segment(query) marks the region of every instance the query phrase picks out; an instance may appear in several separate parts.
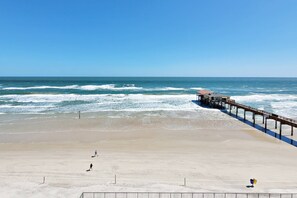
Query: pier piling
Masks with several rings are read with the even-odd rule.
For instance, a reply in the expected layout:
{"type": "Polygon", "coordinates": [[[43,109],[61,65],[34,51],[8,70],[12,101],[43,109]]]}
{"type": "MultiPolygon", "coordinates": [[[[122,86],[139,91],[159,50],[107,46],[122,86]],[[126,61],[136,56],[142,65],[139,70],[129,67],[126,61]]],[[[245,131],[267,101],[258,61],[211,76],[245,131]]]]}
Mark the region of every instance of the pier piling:
{"type": "MultiPolygon", "coordinates": [[[[267,133],[267,118],[265,118],[265,133],[267,133]]],[[[264,116],[263,117],[264,119],[264,116]]]]}
{"type": "Polygon", "coordinates": [[[282,125],[284,124],[280,123],[279,128],[279,139],[282,139],[282,125]]]}

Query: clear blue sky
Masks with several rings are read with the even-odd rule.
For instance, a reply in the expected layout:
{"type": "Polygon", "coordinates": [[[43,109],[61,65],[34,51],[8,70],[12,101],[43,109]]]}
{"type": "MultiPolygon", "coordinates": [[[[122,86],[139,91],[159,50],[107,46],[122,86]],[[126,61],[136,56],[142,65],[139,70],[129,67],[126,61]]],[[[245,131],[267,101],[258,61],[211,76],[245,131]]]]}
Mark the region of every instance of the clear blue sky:
{"type": "Polygon", "coordinates": [[[0,76],[280,76],[297,77],[297,0],[150,0],[68,0],[0,0],[0,76]]]}

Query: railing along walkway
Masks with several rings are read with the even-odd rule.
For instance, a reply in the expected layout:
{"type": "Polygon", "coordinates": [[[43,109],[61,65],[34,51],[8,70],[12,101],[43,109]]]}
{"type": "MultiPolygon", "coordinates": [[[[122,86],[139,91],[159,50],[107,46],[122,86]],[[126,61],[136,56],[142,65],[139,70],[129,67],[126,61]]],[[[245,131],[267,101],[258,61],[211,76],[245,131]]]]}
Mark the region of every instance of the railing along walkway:
{"type": "Polygon", "coordinates": [[[81,198],[297,198],[297,193],[213,193],[207,192],[203,193],[197,192],[192,193],[190,192],[83,192],[80,197],[81,198]]]}

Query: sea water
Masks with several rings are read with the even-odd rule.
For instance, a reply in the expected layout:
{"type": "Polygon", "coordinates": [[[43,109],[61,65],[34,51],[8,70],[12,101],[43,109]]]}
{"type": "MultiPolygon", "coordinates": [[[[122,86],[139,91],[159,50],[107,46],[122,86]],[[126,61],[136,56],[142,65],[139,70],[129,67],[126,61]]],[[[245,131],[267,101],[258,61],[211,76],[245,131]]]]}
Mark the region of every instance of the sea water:
{"type": "Polygon", "coordinates": [[[153,111],[195,111],[200,108],[194,101],[196,98],[196,92],[203,89],[207,89],[230,96],[238,102],[271,112],[292,118],[297,118],[297,78],[193,78],[187,77],[183,78],[163,77],[2,77],[0,80],[0,114],[43,114],[85,112],[107,112],[128,111],[132,112],[153,111]]]}

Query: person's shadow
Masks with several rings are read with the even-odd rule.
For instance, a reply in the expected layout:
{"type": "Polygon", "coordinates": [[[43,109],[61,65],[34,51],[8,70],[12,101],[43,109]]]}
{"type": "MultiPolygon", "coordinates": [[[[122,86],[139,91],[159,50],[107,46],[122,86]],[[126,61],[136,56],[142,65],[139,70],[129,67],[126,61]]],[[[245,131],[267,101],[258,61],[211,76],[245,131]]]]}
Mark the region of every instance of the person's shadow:
{"type": "Polygon", "coordinates": [[[254,186],[252,185],[248,185],[245,187],[250,188],[254,188],[254,186]]]}

